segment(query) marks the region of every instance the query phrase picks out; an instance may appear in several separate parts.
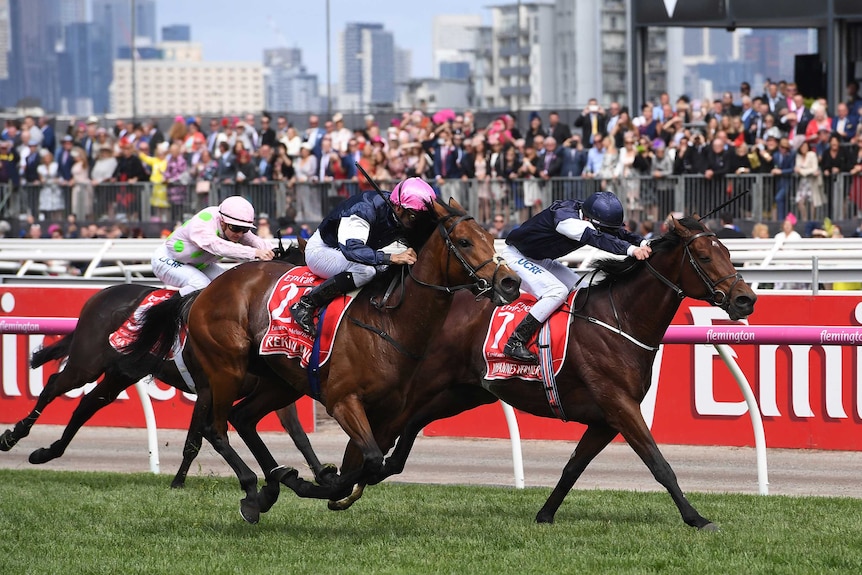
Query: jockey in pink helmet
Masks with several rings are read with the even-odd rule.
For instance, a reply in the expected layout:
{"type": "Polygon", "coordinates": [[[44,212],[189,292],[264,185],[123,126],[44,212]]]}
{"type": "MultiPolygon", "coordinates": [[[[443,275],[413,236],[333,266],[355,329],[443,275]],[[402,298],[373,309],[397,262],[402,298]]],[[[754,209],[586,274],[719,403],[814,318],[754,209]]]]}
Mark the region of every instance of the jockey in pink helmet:
{"type": "Polygon", "coordinates": [[[416,252],[398,241],[403,239],[403,228],[412,228],[421,212],[429,211],[436,197],[433,189],[423,180],[413,177],[399,182],[388,196],[389,202],[377,192],[371,191],[356,195],[340,204],[326,217],[307,243],[305,254],[308,267],[317,275],[327,280],[300,299],[290,310],[294,320],[309,334],[314,334],[314,311],[324,306],[340,294],[345,294],[370,282],[378,272],[393,264],[412,265],[416,260],[416,252]],[[395,253],[383,249],[395,244],[395,253]]]}
{"type": "Polygon", "coordinates": [[[255,212],[250,202],[239,196],[230,196],[219,205],[203,209],[177,229],[157,248],[151,260],[154,274],[167,285],[179,288],[180,294],[184,295],[203,288],[225,270],[215,263],[223,257],[241,260],[271,260],[274,255],[269,243],[250,232],[255,228],[255,212]]]}

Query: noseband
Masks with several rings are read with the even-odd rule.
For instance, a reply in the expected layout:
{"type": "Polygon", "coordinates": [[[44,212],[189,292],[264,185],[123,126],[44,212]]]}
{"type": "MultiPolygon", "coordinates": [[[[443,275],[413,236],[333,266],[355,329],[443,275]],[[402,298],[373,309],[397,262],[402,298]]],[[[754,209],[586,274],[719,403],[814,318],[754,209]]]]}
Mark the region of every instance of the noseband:
{"type": "Polygon", "coordinates": [[[493,291],[497,273],[504,260],[496,254],[475,268],[466,260],[461,251],[453,242],[450,235],[458,224],[465,221],[474,220],[472,216],[466,215],[460,216],[450,215],[441,219],[437,225],[439,231],[448,249],[446,267],[448,280],[448,269],[449,257],[453,255],[457,259],[474,283],[450,286],[430,284],[417,279],[413,274],[411,265],[408,269],[411,278],[419,285],[452,294],[457,291],[468,289],[479,298],[489,291],[493,291]],[[491,283],[477,274],[482,268],[491,263],[496,265],[491,283]],[[457,217],[453,224],[447,229],[444,225],[444,221],[457,217]]]}
{"type": "MultiPolygon", "coordinates": [[[[703,300],[726,311],[730,304],[729,295],[738,282],[743,279],[739,272],[725,276],[713,281],[703,269],[691,253],[690,244],[695,240],[702,237],[715,237],[716,233],[705,231],[696,234],[687,240],[685,244],[681,267],[685,264],[685,259],[687,255],[689,263],[706,286],[710,293],[710,298],[694,298],[703,300]],[[717,286],[732,278],[733,282],[727,291],[720,290],[717,286]]],[[[645,262],[648,269],[653,275],[675,292],[681,300],[687,296],[680,286],[672,282],[655,269],[647,258],[645,262]]]]}

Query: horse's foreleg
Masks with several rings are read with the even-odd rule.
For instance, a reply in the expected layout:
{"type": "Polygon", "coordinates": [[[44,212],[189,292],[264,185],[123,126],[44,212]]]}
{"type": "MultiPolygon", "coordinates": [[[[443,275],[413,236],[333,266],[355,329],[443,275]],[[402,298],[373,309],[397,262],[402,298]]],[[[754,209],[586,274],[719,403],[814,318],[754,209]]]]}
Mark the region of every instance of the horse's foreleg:
{"type": "MultiPolygon", "coordinates": [[[[362,452],[354,441],[350,440],[346,447],[342,462],[342,472],[347,473],[361,468],[363,464],[364,460],[362,452]]],[[[328,509],[335,511],[340,511],[345,510],[352,506],[362,495],[366,484],[360,483],[354,486],[350,494],[343,498],[336,500],[330,500],[328,503],[328,509]]]]}
{"type": "Polygon", "coordinates": [[[290,436],[296,446],[310,467],[318,483],[324,485],[331,483],[339,470],[335,464],[322,464],[313,449],[308,437],[299,420],[296,404],[293,403],[275,411],[285,430],[290,436]]]}
{"type": "Polygon", "coordinates": [[[657,481],[666,488],[681,514],[683,520],[686,524],[703,530],[714,531],[719,528],[710,521],[699,514],[686,498],[679,486],[675,473],[660,451],[653,437],[642,416],[639,405],[632,400],[629,405],[620,406],[616,414],[617,421],[611,422],[617,426],[620,432],[632,448],[647,466],[657,481]]]}
{"type": "Polygon", "coordinates": [[[537,523],[553,523],[555,514],[565,498],[583,472],[589,464],[610,442],[617,434],[616,430],[604,424],[593,424],[588,426],[572,455],[565,466],[556,486],[536,517],[537,523]]]}
{"type": "Polygon", "coordinates": [[[60,439],[52,443],[50,447],[36,449],[28,456],[31,464],[42,464],[62,456],[79,429],[101,409],[115,401],[121,392],[135,383],[125,376],[113,373],[106,373],[104,377],[93,390],[83,396],[73,413],[60,439]]]}
{"type": "Polygon", "coordinates": [[[0,451],[8,451],[22,439],[28,436],[31,429],[46,407],[59,396],[67,392],[80,387],[91,381],[95,381],[102,372],[88,374],[67,366],[62,371],[51,375],[39,396],[33,410],[23,419],[17,422],[12,429],[6,430],[0,437],[0,451]]]}

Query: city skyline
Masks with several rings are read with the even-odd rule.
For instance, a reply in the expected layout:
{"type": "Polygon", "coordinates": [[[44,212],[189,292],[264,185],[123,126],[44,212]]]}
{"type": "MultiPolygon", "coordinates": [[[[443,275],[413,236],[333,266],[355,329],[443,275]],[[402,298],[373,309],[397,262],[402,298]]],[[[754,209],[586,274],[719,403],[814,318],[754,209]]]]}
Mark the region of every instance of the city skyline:
{"type": "MultiPolygon", "coordinates": [[[[326,1],[318,0],[313,2],[293,3],[284,7],[260,0],[245,0],[242,5],[244,14],[252,15],[244,22],[236,18],[225,18],[225,14],[234,14],[236,5],[226,0],[213,0],[205,3],[201,0],[178,2],[170,0],[156,0],[158,29],[172,24],[191,24],[192,41],[201,42],[205,60],[222,61],[238,60],[263,61],[263,49],[284,47],[302,49],[303,63],[309,72],[317,75],[323,84],[326,80],[326,1]]],[[[412,51],[413,77],[435,76],[432,66],[432,28],[434,16],[442,14],[480,14],[485,24],[489,23],[489,2],[476,0],[438,0],[432,3],[411,3],[405,8],[405,3],[392,0],[330,0],[330,49],[331,81],[337,84],[339,76],[338,37],[350,22],[379,23],[394,36],[395,45],[412,51]]]]}

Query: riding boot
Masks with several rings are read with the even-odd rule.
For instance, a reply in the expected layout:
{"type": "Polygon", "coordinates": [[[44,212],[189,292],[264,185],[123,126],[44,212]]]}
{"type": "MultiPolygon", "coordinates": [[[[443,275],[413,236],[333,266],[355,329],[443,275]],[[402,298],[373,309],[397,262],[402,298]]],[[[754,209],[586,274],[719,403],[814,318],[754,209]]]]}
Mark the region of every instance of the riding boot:
{"type": "Polygon", "coordinates": [[[312,336],[316,335],[314,323],[315,310],[325,306],[336,297],[350,292],[356,287],[351,272],[342,272],[326,280],[307,294],[302,296],[298,302],[291,306],[290,311],[295,322],[307,333],[312,336]]]}
{"type": "Polygon", "coordinates": [[[542,325],[542,323],[531,314],[528,314],[519,324],[507,342],[504,348],[504,354],[509,357],[522,362],[534,364],[538,364],[539,360],[537,356],[528,349],[527,345],[542,325]]]}

